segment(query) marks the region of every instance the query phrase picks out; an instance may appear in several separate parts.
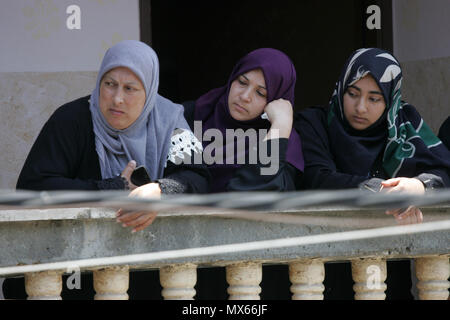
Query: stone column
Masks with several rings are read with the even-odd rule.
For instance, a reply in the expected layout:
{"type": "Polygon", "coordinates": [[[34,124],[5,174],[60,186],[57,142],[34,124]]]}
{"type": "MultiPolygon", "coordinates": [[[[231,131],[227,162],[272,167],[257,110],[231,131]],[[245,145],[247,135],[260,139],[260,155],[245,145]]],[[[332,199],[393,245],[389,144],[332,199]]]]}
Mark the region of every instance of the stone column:
{"type": "Polygon", "coordinates": [[[375,258],[373,259],[360,259],[351,261],[352,271],[352,276],[355,283],[353,287],[355,294],[355,300],[384,300],[386,297],[385,291],[388,287],[384,282],[387,276],[386,260],[379,258],[375,258]]]}
{"type": "Polygon", "coordinates": [[[417,285],[419,292],[419,300],[447,300],[449,297],[449,292],[448,290],[450,286],[448,279],[450,275],[450,271],[449,258],[445,256],[441,257],[435,256],[437,257],[424,257],[415,259],[416,267],[416,275],[419,281],[417,285]]]}
{"type": "Polygon", "coordinates": [[[25,274],[25,289],[28,296],[27,300],[62,300],[61,296],[62,286],[62,272],[54,271],[45,271],[43,272],[29,273],[25,274]]]}
{"type": "Polygon", "coordinates": [[[292,300],[324,300],[323,292],[325,288],[323,284],[325,273],[324,263],[322,261],[312,260],[303,260],[301,261],[296,261],[289,263],[289,277],[292,284],[289,290],[293,293],[292,300]]]}
{"type": "Polygon", "coordinates": [[[127,293],[129,286],[129,270],[128,266],[121,266],[119,267],[110,267],[103,269],[93,271],[93,275],[94,287],[96,294],[94,297],[95,300],[128,300],[129,297],[127,293]]]}
{"type": "Polygon", "coordinates": [[[196,285],[197,277],[197,266],[193,264],[183,264],[181,265],[173,265],[165,266],[160,269],[160,282],[163,289],[161,293],[165,300],[193,300],[196,293],[194,286],[196,285]]]}
{"type": "Polygon", "coordinates": [[[226,279],[229,285],[227,291],[229,295],[229,300],[260,300],[261,287],[259,285],[262,280],[262,266],[260,263],[252,262],[246,262],[226,266],[226,279]]]}

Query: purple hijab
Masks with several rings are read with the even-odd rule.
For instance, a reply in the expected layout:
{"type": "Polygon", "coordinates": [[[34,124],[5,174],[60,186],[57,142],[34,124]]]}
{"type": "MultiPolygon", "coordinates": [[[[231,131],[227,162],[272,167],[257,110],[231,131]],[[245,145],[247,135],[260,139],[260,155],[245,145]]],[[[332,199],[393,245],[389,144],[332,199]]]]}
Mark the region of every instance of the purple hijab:
{"type": "MultiPolygon", "coordinates": [[[[255,69],[261,69],[264,75],[267,92],[267,103],[282,98],[289,101],[294,107],[294,95],[296,79],[296,71],[294,66],[290,59],[282,52],[278,50],[270,48],[261,48],[251,52],[239,60],[232,72],[229,78],[226,86],[214,89],[200,97],[195,103],[194,120],[198,121],[202,121],[202,127],[203,133],[207,130],[211,128],[219,129],[225,138],[225,130],[228,129],[270,129],[271,123],[267,120],[263,119],[259,116],[254,119],[246,121],[240,121],[236,120],[230,115],[228,105],[228,97],[230,88],[232,83],[238,76],[255,69]]],[[[224,191],[228,182],[232,177],[234,173],[241,165],[237,164],[214,164],[209,166],[214,182],[213,192],[217,192],[224,191]]],[[[297,132],[293,129],[290,134],[286,156],[287,161],[303,173],[304,163],[300,138],[297,132]]],[[[205,148],[210,142],[203,142],[205,148]]],[[[237,156],[235,152],[235,161],[237,156]]]]}

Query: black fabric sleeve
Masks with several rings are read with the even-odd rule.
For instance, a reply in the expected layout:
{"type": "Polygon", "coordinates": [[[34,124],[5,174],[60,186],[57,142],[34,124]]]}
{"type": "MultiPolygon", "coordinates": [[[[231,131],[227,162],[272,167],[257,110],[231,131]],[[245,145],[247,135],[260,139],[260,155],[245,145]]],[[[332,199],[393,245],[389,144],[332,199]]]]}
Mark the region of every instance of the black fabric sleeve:
{"type": "Polygon", "coordinates": [[[429,173],[422,173],[415,177],[414,177],[422,182],[425,188],[425,191],[431,191],[435,189],[445,188],[446,187],[450,187],[450,185],[448,185],[448,177],[446,173],[442,171],[443,172],[439,172],[439,170],[433,170],[433,173],[427,172],[429,173]]]}
{"type": "Polygon", "coordinates": [[[125,189],[125,184],[120,177],[102,180],[94,141],[91,116],[90,115],[88,97],[84,97],[64,105],[56,110],[45,124],[40,132],[29,153],[19,176],[16,187],[17,189],[38,190],[92,190],[125,189]]]}
{"type": "Polygon", "coordinates": [[[129,188],[128,183],[124,183],[124,179],[119,176],[116,177],[107,179],[99,180],[94,181],[98,190],[129,190],[129,188]]]}
{"type": "Polygon", "coordinates": [[[354,175],[338,172],[331,153],[327,135],[322,128],[315,128],[305,119],[298,116],[294,122],[294,127],[301,136],[305,161],[305,170],[303,176],[301,189],[332,189],[357,188],[364,181],[368,179],[368,177],[354,175]]]}
{"type": "Polygon", "coordinates": [[[183,180],[181,181],[169,178],[164,178],[162,179],[158,179],[157,181],[159,184],[161,191],[162,194],[171,194],[182,193],[186,193],[187,191],[188,186],[187,185],[183,180]]]}
{"type": "MultiPolygon", "coordinates": [[[[278,139],[279,152],[279,156],[273,158],[277,160],[264,165],[261,159],[257,159],[257,164],[246,164],[241,166],[234,174],[227,186],[227,191],[292,191],[296,189],[296,185],[298,184],[301,177],[301,172],[286,161],[286,153],[289,139],[283,138],[278,139]],[[270,174],[264,173],[264,169],[267,170],[272,167],[271,172],[274,168],[274,165],[279,167],[276,173],[270,174]]],[[[272,157],[271,140],[266,141],[267,154],[270,159],[272,157]]]]}
{"type": "Polygon", "coordinates": [[[160,185],[161,190],[163,194],[184,193],[208,193],[211,178],[206,165],[200,164],[175,164],[169,161],[168,162],[164,174],[164,178],[156,180],[160,185]]]}
{"type": "Polygon", "coordinates": [[[438,136],[439,138],[450,151],[450,117],[448,117],[441,126],[439,130],[438,136]]]}
{"type": "Polygon", "coordinates": [[[58,109],[50,118],[44,126],[33,145],[19,176],[16,189],[42,190],[97,190],[98,186],[93,179],[82,180],[77,178],[76,174],[81,153],[80,145],[81,137],[79,136],[84,128],[79,128],[77,122],[70,119],[70,115],[58,109]]]}
{"type": "Polygon", "coordinates": [[[358,186],[360,190],[374,192],[378,192],[381,190],[383,179],[378,178],[374,177],[376,178],[373,178],[366,180],[359,184],[359,186],[358,186]]]}

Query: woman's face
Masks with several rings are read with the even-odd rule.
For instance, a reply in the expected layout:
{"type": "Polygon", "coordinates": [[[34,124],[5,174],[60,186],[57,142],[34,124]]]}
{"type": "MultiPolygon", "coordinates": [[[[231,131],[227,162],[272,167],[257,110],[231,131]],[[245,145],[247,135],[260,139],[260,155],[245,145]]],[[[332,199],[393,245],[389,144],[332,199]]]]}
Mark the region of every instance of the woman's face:
{"type": "Polygon", "coordinates": [[[385,110],[386,106],[382,93],[377,84],[371,75],[367,75],[350,86],[349,86],[344,94],[343,100],[344,108],[344,114],[347,120],[352,127],[357,130],[363,130],[369,127],[379,119],[385,110]]]}
{"type": "Polygon", "coordinates": [[[261,115],[262,114],[267,103],[267,91],[263,72],[259,69],[254,69],[239,76],[232,82],[229,94],[228,101],[228,105],[231,116],[236,120],[241,121],[245,121],[253,119],[261,115]]]}
{"type": "Polygon", "coordinates": [[[146,96],[144,86],[138,77],[130,70],[124,67],[118,67],[111,70],[104,75],[101,81],[100,88],[100,97],[99,102],[100,106],[100,110],[110,126],[119,130],[125,129],[135,122],[140,115],[144,107],[146,96]]]}

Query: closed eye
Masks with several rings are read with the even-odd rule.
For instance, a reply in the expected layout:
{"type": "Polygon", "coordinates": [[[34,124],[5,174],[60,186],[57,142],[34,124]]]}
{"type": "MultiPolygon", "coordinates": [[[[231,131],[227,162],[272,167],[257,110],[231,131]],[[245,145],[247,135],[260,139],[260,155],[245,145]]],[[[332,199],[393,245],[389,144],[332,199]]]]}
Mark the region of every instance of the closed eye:
{"type": "Polygon", "coordinates": [[[239,84],[243,86],[245,86],[247,83],[240,79],[238,79],[239,84]]]}
{"type": "Polygon", "coordinates": [[[257,93],[258,95],[264,98],[266,97],[266,95],[260,91],[258,89],[257,93]]]}

